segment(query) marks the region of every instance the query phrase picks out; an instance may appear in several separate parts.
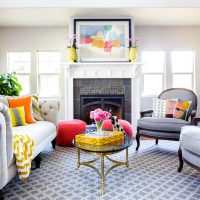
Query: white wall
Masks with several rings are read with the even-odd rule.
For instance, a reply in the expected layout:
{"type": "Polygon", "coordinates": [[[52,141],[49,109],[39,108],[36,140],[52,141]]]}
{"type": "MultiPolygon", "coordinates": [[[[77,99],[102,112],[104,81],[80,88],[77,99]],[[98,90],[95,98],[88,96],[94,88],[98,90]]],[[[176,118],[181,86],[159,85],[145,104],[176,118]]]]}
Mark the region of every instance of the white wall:
{"type": "MultiPolygon", "coordinates": [[[[136,26],[135,31],[136,36],[142,37],[142,41],[140,43],[139,48],[140,52],[143,50],[162,50],[166,51],[166,58],[167,70],[170,70],[170,51],[173,50],[194,50],[195,52],[195,64],[196,70],[195,79],[196,87],[195,91],[198,96],[200,96],[200,27],[137,27],[136,26]]],[[[141,110],[149,108],[153,107],[152,106],[152,98],[149,98],[141,97],[141,110]]],[[[199,104],[198,114],[200,115],[200,106],[199,104]]]]}
{"type": "MultiPolygon", "coordinates": [[[[62,58],[62,62],[66,62],[67,58],[66,41],[68,37],[68,27],[63,27],[43,28],[37,27],[31,28],[19,27],[5,28],[1,27],[0,30],[0,72],[7,72],[7,51],[31,51],[32,58],[31,62],[32,68],[31,74],[32,72],[34,74],[32,82],[38,81],[36,76],[37,68],[37,50],[56,50],[61,51],[62,58]]],[[[64,119],[64,98],[60,98],[61,106],[60,119],[64,119]]],[[[62,84],[61,87],[61,92],[62,90],[61,96],[64,97],[64,84],[62,84]]],[[[61,75],[62,83],[64,83],[64,79],[63,72],[61,75]]],[[[37,92],[37,88],[32,88],[32,92],[37,92]]]]}
{"type": "MultiPolygon", "coordinates": [[[[32,52],[32,64],[33,68],[32,73],[36,74],[37,66],[36,58],[37,50],[60,50],[62,54],[62,62],[66,62],[67,60],[66,40],[68,36],[68,27],[54,27],[50,28],[32,27],[22,28],[18,27],[14,28],[5,28],[1,27],[0,30],[0,72],[6,72],[6,52],[12,50],[28,50],[32,52]]],[[[167,53],[167,66],[169,67],[170,64],[169,59],[169,52],[172,50],[179,50],[194,49],[196,53],[196,92],[200,97],[200,78],[198,77],[200,74],[200,27],[136,27],[135,30],[136,36],[142,37],[140,44],[139,50],[165,50],[167,53]]],[[[141,110],[148,108],[151,108],[152,100],[151,98],[145,98],[141,97],[141,110]]],[[[64,119],[64,99],[61,99],[61,108],[60,119],[64,119]]],[[[62,94],[60,95],[64,96],[64,80],[62,75],[62,94]]],[[[36,75],[34,75],[34,80],[31,81],[36,81],[37,79],[36,75]]],[[[33,92],[37,92],[37,88],[33,88],[33,92]]]]}

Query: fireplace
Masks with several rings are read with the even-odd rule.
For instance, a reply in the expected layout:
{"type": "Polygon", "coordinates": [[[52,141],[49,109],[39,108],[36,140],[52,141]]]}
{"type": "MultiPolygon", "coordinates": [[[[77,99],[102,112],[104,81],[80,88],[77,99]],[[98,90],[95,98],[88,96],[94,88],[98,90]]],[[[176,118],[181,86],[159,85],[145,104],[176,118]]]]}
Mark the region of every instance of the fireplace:
{"type": "Polygon", "coordinates": [[[113,114],[112,115],[116,116],[121,119],[124,119],[125,117],[124,104],[124,95],[82,95],[80,97],[80,118],[88,124],[89,124],[92,122],[94,122],[89,118],[90,112],[90,111],[95,109],[97,108],[101,108],[102,110],[109,111],[113,114]]]}
{"type": "Polygon", "coordinates": [[[89,118],[89,112],[97,108],[100,108],[107,111],[111,111],[112,115],[117,116],[122,119],[124,119],[131,122],[131,79],[127,78],[108,79],[99,79],[74,79],[73,84],[74,98],[74,118],[83,120],[90,125],[91,122],[89,118]]]}
{"type": "Polygon", "coordinates": [[[124,116],[126,120],[132,123],[134,130],[136,130],[137,126],[137,120],[140,116],[140,108],[141,78],[141,69],[142,63],[118,62],[89,62],[87,63],[61,63],[62,68],[63,67],[65,75],[65,104],[64,102],[65,118],[68,119],[80,119],[81,115],[81,111],[80,107],[81,103],[80,96],[83,95],[113,95],[115,96],[120,95],[124,95],[124,116]]]}

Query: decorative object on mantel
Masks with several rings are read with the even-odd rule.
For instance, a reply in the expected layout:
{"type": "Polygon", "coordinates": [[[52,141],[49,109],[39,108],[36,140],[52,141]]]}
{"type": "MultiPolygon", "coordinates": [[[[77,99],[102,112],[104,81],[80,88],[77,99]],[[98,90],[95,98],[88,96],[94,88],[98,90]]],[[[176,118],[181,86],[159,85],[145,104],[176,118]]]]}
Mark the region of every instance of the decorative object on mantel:
{"type": "Polygon", "coordinates": [[[97,134],[100,135],[102,134],[101,129],[102,129],[103,121],[110,118],[111,117],[111,113],[106,111],[104,111],[99,108],[98,109],[94,109],[96,110],[90,112],[90,117],[92,120],[93,118],[95,122],[97,127],[97,134]]]}
{"type": "Polygon", "coordinates": [[[129,44],[128,38],[131,38],[131,19],[121,18],[123,19],[74,19],[74,34],[77,35],[77,40],[80,41],[79,47],[82,62],[101,62],[105,61],[114,62],[129,62],[129,54],[126,47],[130,45],[129,44]]]}
{"type": "Polygon", "coordinates": [[[142,39],[140,38],[132,37],[134,38],[130,38],[129,41],[129,45],[131,45],[127,48],[129,48],[129,61],[133,63],[135,63],[137,60],[137,46],[138,48],[137,43],[138,41],[142,39]]]}
{"type": "Polygon", "coordinates": [[[77,47],[76,42],[77,44],[76,35],[72,35],[74,36],[68,38],[68,45],[67,45],[69,56],[69,60],[71,63],[76,62],[77,62],[77,53],[76,51],[77,47]]]}

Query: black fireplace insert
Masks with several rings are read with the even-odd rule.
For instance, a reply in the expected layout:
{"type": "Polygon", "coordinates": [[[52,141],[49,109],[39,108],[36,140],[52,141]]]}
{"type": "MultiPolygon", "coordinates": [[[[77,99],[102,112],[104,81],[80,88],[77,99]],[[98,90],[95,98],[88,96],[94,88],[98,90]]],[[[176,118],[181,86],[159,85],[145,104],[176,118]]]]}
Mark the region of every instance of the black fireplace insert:
{"type": "Polygon", "coordinates": [[[92,122],[93,121],[89,118],[90,112],[90,111],[94,110],[97,108],[101,108],[102,110],[109,111],[113,114],[112,115],[116,116],[123,119],[125,118],[125,99],[124,95],[81,95],[80,98],[80,115],[81,119],[87,123],[87,124],[91,124],[92,122]]]}

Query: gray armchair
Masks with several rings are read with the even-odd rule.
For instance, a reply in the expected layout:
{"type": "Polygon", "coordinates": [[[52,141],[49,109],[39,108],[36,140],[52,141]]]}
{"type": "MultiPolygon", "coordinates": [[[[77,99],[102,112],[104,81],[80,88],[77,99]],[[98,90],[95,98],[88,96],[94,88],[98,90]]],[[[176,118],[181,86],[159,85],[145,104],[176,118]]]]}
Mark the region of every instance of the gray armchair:
{"type": "Polygon", "coordinates": [[[196,94],[192,91],[187,89],[179,88],[172,88],[164,91],[157,97],[160,99],[179,99],[182,101],[192,101],[192,102],[190,106],[186,120],[184,120],[173,118],[153,118],[152,116],[153,110],[146,110],[141,112],[141,117],[138,121],[137,126],[137,130],[136,139],[137,143],[136,152],[139,148],[140,144],[140,136],[150,137],[151,138],[155,138],[156,140],[156,144],[158,144],[158,139],[173,140],[178,141],[180,136],[181,128],[184,126],[189,125],[193,123],[193,120],[196,115],[197,105],[197,98],[196,94]]]}

